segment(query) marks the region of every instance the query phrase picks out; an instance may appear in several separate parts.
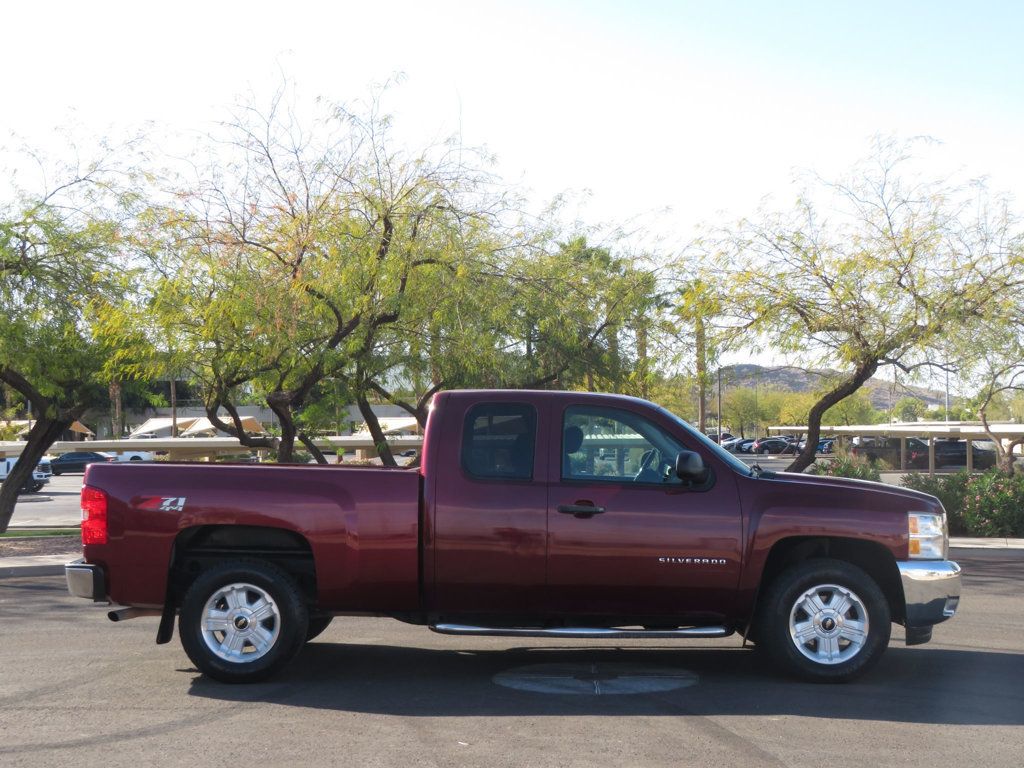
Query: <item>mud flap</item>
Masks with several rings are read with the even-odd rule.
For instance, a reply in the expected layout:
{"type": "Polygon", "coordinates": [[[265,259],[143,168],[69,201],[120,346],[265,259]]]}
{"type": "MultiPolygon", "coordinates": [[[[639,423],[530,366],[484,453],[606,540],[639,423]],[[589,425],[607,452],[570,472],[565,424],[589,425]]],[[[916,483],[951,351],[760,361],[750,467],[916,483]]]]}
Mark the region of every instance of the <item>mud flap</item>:
{"type": "Polygon", "coordinates": [[[165,603],[161,616],[156,639],[156,644],[165,644],[171,641],[173,637],[174,627],[174,622],[176,614],[176,610],[173,603],[169,601],[165,603]]]}

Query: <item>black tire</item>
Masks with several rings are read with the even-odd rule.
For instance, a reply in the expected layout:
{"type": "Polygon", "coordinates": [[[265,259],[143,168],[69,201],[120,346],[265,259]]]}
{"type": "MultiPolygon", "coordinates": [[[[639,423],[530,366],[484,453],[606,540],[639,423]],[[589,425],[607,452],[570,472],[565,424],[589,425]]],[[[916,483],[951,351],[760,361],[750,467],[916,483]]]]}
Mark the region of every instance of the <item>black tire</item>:
{"type": "Polygon", "coordinates": [[[775,664],[792,674],[809,681],[825,683],[846,682],[861,675],[877,662],[888,645],[891,629],[891,612],[886,598],[874,580],[861,569],[847,562],[830,559],[815,559],[799,563],[780,574],[768,588],[759,603],[757,630],[758,645],[764,649],[775,664]],[[800,642],[801,628],[807,640],[800,642]],[[806,610],[812,604],[822,609],[806,610]]]}
{"type": "Polygon", "coordinates": [[[29,493],[36,493],[40,491],[45,485],[41,482],[35,482],[28,486],[29,493]]]}
{"type": "Polygon", "coordinates": [[[216,565],[201,573],[187,591],[181,605],[179,630],[184,651],[203,674],[223,682],[234,683],[256,682],[272,676],[291,660],[305,642],[309,620],[307,607],[293,579],[274,565],[261,561],[237,560],[216,565]],[[203,628],[206,618],[224,623],[225,630],[203,628]]]}
{"type": "Polygon", "coordinates": [[[307,642],[311,641],[322,633],[331,623],[334,616],[317,614],[318,615],[311,615],[309,619],[305,640],[307,642]]]}

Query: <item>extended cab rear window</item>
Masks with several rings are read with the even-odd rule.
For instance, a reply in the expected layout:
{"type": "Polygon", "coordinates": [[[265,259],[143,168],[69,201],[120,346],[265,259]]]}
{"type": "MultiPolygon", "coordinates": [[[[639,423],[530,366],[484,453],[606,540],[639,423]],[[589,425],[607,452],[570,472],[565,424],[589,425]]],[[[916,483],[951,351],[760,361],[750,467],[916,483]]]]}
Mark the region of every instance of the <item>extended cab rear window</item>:
{"type": "Polygon", "coordinates": [[[474,405],[466,415],[463,427],[461,461],[464,471],[473,478],[490,479],[511,479],[532,480],[536,439],[536,413],[533,407],[525,404],[494,403],[474,405]]]}

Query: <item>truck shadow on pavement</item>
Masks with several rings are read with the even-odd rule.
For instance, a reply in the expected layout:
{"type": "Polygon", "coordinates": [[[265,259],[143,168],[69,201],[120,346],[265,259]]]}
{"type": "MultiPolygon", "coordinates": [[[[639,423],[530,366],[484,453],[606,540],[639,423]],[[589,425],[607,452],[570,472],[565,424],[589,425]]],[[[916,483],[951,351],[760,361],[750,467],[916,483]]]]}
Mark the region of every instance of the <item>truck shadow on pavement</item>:
{"type": "Polygon", "coordinates": [[[1024,691],[1020,687],[1024,655],[998,652],[890,647],[877,667],[859,681],[844,685],[818,685],[799,682],[777,674],[751,650],[707,648],[568,648],[564,647],[441,649],[314,642],[275,681],[247,686],[228,686],[197,675],[191,684],[190,695],[224,701],[262,702],[335,711],[431,717],[460,716],[698,716],[757,715],[961,725],[1024,725],[1024,691]],[[572,669],[611,670],[603,679],[614,678],[616,669],[647,669],[654,675],[674,670],[688,679],[687,687],[631,694],[609,695],[534,692],[505,687],[494,682],[494,676],[539,664],[558,665],[572,678],[572,669]]]}

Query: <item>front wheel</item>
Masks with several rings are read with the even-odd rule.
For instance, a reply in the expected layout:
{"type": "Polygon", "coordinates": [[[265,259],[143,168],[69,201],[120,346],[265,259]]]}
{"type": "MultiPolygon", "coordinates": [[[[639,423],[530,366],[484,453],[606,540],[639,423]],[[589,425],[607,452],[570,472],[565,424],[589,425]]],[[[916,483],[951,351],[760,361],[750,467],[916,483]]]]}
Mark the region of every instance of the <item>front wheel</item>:
{"type": "Polygon", "coordinates": [[[255,682],[273,675],[290,661],[305,642],[309,620],[307,607],[294,581],[287,573],[267,562],[238,560],[223,563],[201,573],[185,594],[180,611],[179,628],[182,644],[188,656],[203,674],[223,682],[255,682]]]}
{"type": "Polygon", "coordinates": [[[785,571],[770,585],[760,605],[757,638],[775,662],[793,674],[813,682],[846,682],[862,674],[878,661],[888,644],[891,628],[891,615],[887,600],[875,581],[861,569],[847,562],[829,559],[816,559],[802,562],[785,571]]]}

